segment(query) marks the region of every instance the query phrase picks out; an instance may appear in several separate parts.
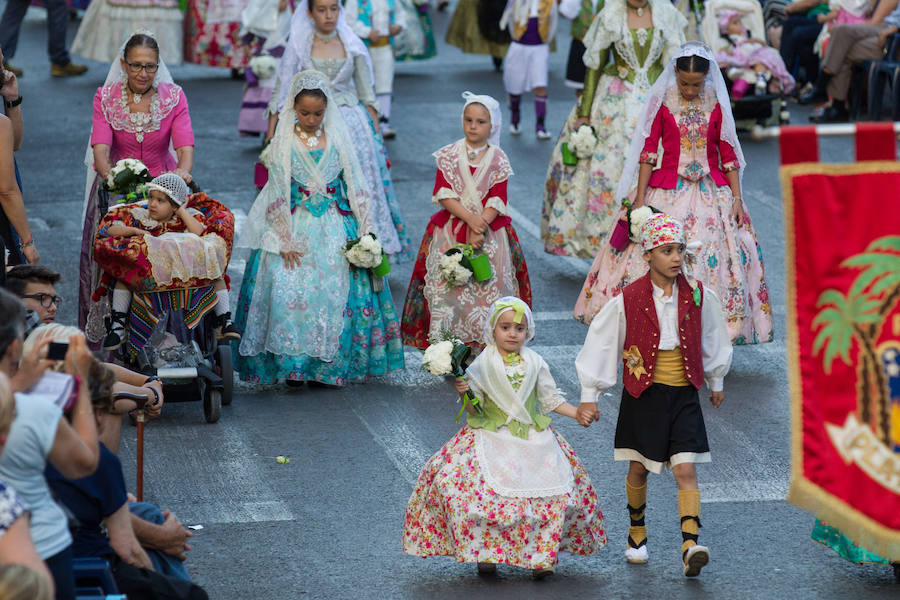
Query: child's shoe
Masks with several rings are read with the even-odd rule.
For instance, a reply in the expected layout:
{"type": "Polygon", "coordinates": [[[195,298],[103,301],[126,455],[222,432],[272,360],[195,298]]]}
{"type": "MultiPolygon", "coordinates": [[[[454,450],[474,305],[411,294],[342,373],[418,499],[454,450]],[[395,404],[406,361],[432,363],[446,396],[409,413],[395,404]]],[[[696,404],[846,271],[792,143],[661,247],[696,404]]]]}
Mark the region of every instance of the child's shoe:
{"type": "Polygon", "coordinates": [[[646,545],[643,545],[639,548],[628,547],[625,552],[626,561],[631,564],[646,564],[649,560],[649,554],[646,545]]]}
{"type": "Polygon", "coordinates": [[[497,569],[497,565],[494,563],[479,562],[477,565],[477,573],[480,575],[491,575],[496,573],[497,569]]]}
{"type": "Polygon", "coordinates": [[[708,548],[698,545],[694,545],[687,549],[683,556],[684,568],[683,574],[688,577],[695,577],[699,575],[701,570],[709,561],[709,553],[708,548]]]}
{"type": "Polygon", "coordinates": [[[757,79],[755,85],[755,95],[763,95],[767,94],[768,88],[769,78],[768,73],[757,74],[757,79]]]}
{"type": "Polygon", "coordinates": [[[521,134],[521,130],[519,124],[516,122],[511,122],[510,125],[509,130],[510,134],[515,135],[519,135],[521,134]]]}
{"type": "Polygon", "coordinates": [[[532,569],[532,575],[533,579],[540,580],[554,574],[555,570],[552,566],[538,569],[532,569]]]}
{"type": "Polygon", "coordinates": [[[113,351],[118,349],[123,343],[125,335],[125,324],[128,314],[116,311],[112,311],[106,321],[108,332],[103,341],[103,349],[107,351],[113,351]]]}
{"type": "Polygon", "coordinates": [[[380,120],[380,129],[383,139],[387,140],[390,139],[394,139],[396,136],[396,131],[391,128],[388,119],[381,117],[380,120]]]}
{"type": "Polygon", "coordinates": [[[217,336],[217,340],[239,340],[241,336],[234,326],[231,320],[231,316],[230,312],[221,315],[218,320],[217,336]]]}
{"type": "Polygon", "coordinates": [[[546,130],[543,125],[538,125],[536,128],[536,135],[537,139],[542,140],[546,140],[551,138],[550,134],[546,130]]]}

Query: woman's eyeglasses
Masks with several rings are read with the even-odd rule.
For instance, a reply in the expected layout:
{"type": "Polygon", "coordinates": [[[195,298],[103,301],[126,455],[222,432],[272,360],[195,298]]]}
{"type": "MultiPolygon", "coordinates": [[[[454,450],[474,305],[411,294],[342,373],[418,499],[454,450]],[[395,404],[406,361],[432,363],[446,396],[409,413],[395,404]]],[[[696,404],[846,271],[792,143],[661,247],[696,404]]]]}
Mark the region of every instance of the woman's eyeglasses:
{"type": "Polygon", "coordinates": [[[59,296],[43,293],[38,293],[32,294],[23,295],[22,297],[39,301],[42,307],[46,308],[50,308],[51,305],[55,305],[58,309],[63,299],[59,296]]]}
{"type": "Polygon", "coordinates": [[[129,72],[136,74],[143,70],[149,74],[153,74],[157,72],[159,65],[154,63],[143,64],[137,63],[133,63],[126,61],[125,62],[128,68],[129,72]]]}

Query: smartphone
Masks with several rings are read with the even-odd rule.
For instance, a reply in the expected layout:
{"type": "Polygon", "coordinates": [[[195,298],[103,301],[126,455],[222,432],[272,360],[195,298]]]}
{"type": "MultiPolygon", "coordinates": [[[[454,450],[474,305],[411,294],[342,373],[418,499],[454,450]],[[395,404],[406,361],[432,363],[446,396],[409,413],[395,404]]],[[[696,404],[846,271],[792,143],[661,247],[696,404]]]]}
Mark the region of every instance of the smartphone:
{"type": "Polygon", "coordinates": [[[47,359],[52,360],[64,360],[68,351],[69,345],[67,342],[51,342],[48,346],[48,350],[47,359]]]}

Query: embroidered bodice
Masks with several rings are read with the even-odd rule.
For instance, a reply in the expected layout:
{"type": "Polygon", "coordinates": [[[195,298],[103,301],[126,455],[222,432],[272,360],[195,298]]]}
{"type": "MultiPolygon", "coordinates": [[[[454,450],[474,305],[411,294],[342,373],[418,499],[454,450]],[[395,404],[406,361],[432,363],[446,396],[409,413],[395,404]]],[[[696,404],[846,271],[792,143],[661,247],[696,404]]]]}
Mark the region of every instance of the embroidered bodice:
{"type": "Polygon", "coordinates": [[[333,96],[340,106],[353,106],[360,102],[367,106],[376,102],[367,64],[364,57],[358,56],[351,59],[345,58],[310,58],[313,68],[325,74],[331,81],[333,96]]]}
{"type": "Polygon", "coordinates": [[[707,154],[707,146],[708,126],[713,111],[716,105],[716,97],[712,90],[707,89],[699,96],[692,100],[685,100],[675,87],[669,90],[665,103],[674,118],[680,134],[680,150],[678,166],[678,173],[682,178],[692,181],[698,181],[710,173],[709,161],[707,154]]]}
{"type": "Polygon", "coordinates": [[[659,28],[650,27],[638,29],[629,29],[630,35],[612,44],[613,61],[609,63],[604,71],[605,74],[617,76],[633,83],[637,80],[642,85],[648,87],[657,78],[664,68],[662,58],[664,47],[663,33],[659,28]]]}
{"type": "Polygon", "coordinates": [[[345,188],[341,176],[342,170],[337,152],[330,152],[330,147],[308,151],[319,165],[323,172],[324,178],[328,183],[326,187],[326,194],[313,193],[303,185],[302,165],[296,153],[308,150],[295,147],[292,152],[291,214],[301,207],[309,211],[314,217],[320,217],[325,214],[331,205],[335,204],[340,214],[352,214],[345,192],[345,188]]]}
{"type": "Polygon", "coordinates": [[[143,142],[144,134],[159,130],[163,119],[178,105],[183,91],[178,85],[161,86],[154,89],[150,104],[149,113],[133,112],[129,109],[126,87],[121,83],[117,83],[110,86],[101,88],[101,105],[104,117],[111,127],[115,130],[134,134],[138,143],[143,142]]]}

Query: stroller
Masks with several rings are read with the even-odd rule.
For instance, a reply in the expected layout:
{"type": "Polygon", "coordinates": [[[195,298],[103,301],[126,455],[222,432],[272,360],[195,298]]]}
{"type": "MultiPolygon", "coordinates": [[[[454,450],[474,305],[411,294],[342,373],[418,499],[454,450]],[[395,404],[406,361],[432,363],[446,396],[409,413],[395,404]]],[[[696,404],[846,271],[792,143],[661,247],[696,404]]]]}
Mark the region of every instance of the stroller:
{"type": "MultiPolygon", "coordinates": [[[[705,0],[705,14],[701,23],[701,31],[704,42],[715,52],[719,51],[724,44],[719,32],[718,16],[721,12],[729,10],[740,12],[742,22],[753,38],[765,40],[766,35],[761,6],[757,0],[705,0]]],[[[767,93],[760,95],[747,95],[737,100],[732,98],[731,103],[737,129],[751,130],[758,126],[766,127],[787,124],[790,118],[784,94],[767,93]]],[[[729,80],[727,74],[723,72],[730,94],[733,82],[729,80]]]]}
{"type": "MultiPolygon", "coordinates": [[[[117,280],[123,282],[132,292],[131,304],[125,324],[127,339],[112,357],[128,368],[148,376],[155,375],[162,381],[167,402],[202,401],[205,420],[213,424],[220,418],[221,406],[231,404],[233,392],[233,373],[231,348],[227,341],[217,341],[213,310],[216,304],[216,293],[212,280],[199,278],[173,279],[164,285],[156,281],[145,236],[123,237],[98,237],[94,241],[94,259],[104,272],[100,286],[94,294],[94,301],[108,294],[117,280]]],[[[194,193],[188,199],[186,206],[199,212],[206,226],[203,236],[218,236],[212,241],[222,250],[224,258],[223,277],[231,252],[234,230],[234,217],[228,208],[202,193],[194,193]]],[[[99,229],[123,218],[137,204],[127,204],[111,208],[101,220],[99,229]]]]}

